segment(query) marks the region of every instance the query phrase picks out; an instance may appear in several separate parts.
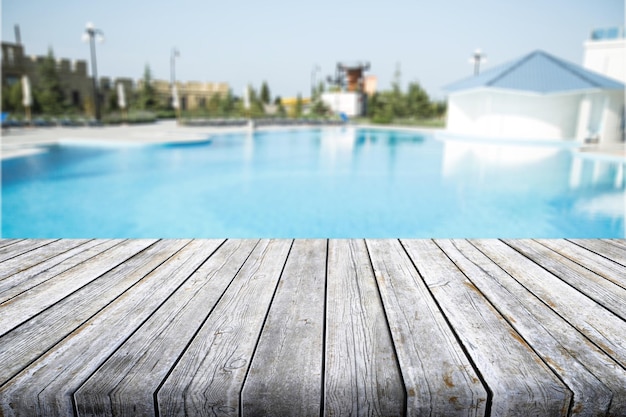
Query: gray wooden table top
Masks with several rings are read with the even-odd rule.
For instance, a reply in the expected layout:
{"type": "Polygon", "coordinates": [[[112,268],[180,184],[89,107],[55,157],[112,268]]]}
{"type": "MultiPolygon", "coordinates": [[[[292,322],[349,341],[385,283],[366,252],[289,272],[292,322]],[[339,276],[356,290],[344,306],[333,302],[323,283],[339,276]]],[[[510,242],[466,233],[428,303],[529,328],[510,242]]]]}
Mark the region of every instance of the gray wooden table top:
{"type": "Polygon", "coordinates": [[[0,240],[0,415],[213,416],[581,416],[626,415],[626,242],[622,240],[167,240],[24,240],[0,240]]]}

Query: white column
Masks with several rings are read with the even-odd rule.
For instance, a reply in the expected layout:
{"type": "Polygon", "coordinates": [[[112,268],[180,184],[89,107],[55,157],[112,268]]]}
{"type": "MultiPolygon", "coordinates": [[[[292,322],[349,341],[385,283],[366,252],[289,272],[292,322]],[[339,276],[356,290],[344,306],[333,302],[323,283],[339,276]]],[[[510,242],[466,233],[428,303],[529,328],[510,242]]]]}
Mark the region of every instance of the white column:
{"type": "Polygon", "coordinates": [[[582,143],[587,137],[589,133],[588,130],[590,120],[591,112],[591,100],[588,94],[582,95],[579,107],[577,128],[576,135],[576,140],[582,143]]]}
{"type": "Polygon", "coordinates": [[[619,143],[621,140],[621,134],[620,129],[621,119],[620,112],[623,105],[623,101],[620,103],[619,101],[623,100],[621,91],[619,99],[614,93],[606,94],[603,104],[600,128],[600,143],[619,143]]]}

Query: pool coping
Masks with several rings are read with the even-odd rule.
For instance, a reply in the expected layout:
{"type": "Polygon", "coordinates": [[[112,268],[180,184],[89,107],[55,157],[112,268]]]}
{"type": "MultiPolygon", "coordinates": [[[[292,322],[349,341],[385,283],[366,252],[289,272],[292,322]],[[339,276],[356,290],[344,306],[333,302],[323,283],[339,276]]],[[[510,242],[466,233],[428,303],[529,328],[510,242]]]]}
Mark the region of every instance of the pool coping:
{"type": "MultiPolygon", "coordinates": [[[[180,126],[174,121],[160,121],[150,125],[130,125],[95,127],[64,127],[24,128],[3,132],[0,142],[0,160],[9,159],[43,152],[41,147],[71,142],[76,143],[135,145],[190,143],[206,141],[210,135],[229,133],[238,133],[250,131],[248,126],[226,127],[196,126],[180,126]]],[[[341,126],[328,126],[332,128],[356,128],[378,130],[389,130],[433,134],[438,141],[457,140],[469,143],[477,141],[481,143],[525,145],[524,139],[477,138],[466,135],[456,135],[441,128],[364,124],[349,124],[341,126]]],[[[531,139],[529,144],[538,144],[544,146],[561,146],[571,149],[584,158],[622,162],[626,162],[626,144],[590,145],[567,141],[531,139]]],[[[318,129],[325,126],[299,126],[263,126],[255,128],[255,131],[280,131],[318,129]]]]}

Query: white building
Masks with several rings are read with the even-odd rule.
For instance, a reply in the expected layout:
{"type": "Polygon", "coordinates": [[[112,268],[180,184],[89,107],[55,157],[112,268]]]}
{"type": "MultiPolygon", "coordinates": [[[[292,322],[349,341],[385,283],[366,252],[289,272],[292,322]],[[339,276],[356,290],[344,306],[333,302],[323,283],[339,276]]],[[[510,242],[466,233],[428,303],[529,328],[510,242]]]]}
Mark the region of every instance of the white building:
{"type": "Polygon", "coordinates": [[[446,87],[448,94],[447,132],[482,137],[553,139],[575,139],[579,140],[598,139],[602,142],[617,142],[622,140],[622,117],[624,105],[624,84],[618,81],[555,57],[542,51],[535,51],[514,61],[485,71],[479,75],[459,81],[446,87]]]}
{"type": "Polygon", "coordinates": [[[345,115],[350,117],[362,115],[363,105],[363,95],[359,92],[335,92],[331,93],[324,93],[321,95],[321,99],[325,105],[326,105],[335,113],[344,113],[345,115]]]}
{"type": "Polygon", "coordinates": [[[590,39],[584,43],[584,51],[583,66],[588,69],[618,80],[626,84],[626,35],[623,27],[615,27],[606,29],[599,29],[592,31],[590,39]]]}

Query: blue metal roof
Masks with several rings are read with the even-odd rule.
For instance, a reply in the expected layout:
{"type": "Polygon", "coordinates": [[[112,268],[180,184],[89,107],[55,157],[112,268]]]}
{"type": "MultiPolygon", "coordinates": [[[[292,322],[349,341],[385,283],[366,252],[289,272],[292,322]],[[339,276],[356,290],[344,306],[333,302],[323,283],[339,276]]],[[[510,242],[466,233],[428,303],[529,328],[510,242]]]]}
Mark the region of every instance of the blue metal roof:
{"type": "Polygon", "coordinates": [[[618,81],[586,69],[578,65],[562,60],[542,51],[535,51],[519,59],[485,71],[476,76],[470,77],[448,85],[443,89],[449,92],[453,92],[483,87],[526,91],[543,94],[592,89],[624,89],[624,84],[618,81]]]}

